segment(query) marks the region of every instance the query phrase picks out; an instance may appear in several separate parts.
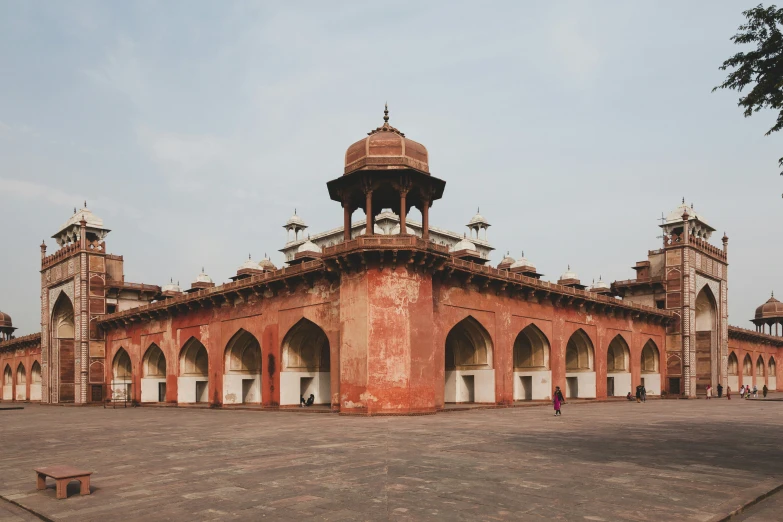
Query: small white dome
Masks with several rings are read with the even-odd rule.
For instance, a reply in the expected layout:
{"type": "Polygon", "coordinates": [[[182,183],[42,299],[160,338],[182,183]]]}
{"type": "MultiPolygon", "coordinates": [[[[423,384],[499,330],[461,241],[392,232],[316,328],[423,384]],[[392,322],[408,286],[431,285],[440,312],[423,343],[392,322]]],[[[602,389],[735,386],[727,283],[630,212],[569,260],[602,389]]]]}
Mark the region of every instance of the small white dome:
{"type": "Polygon", "coordinates": [[[572,271],[571,272],[570,265],[568,265],[567,271],[561,275],[560,279],[563,280],[567,280],[572,279],[579,280],[579,275],[572,271]]]}
{"type": "Polygon", "coordinates": [[[296,208],[294,214],[290,217],[286,223],[286,226],[295,225],[302,227],[306,226],[306,225],[303,219],[297,215],[296,208]]]}
{"type": "Polygon", "coordinates": [[[320,253],[322,249],[314,243],[310,241],[309,236],[307,241],[299,246],[297,250],[298,253],[307,252],[315,252],[320,253]]]}
{"type": "Polygon", "coordinates": [[[537,267],[532,262],[526,259],[522,251],[522,256],[511,265],[510,269],[517,268],[527,267],[535,271],[537,267]]]}
{"type": "Polygon", "coordinates": [[[470,250],[477,251],[476,246],[472,242],[465,238],[464,238],[452,247],[452,251],[470,250]]]}
{"type": "Polygon", "coordinates": [[[249,255],[247,260],[238,268],[238,270],[249,269],[257,269],[259,268],[259,264],[252,261],[251,256],[249,255]]]}
{"type": "Polygon", "coordinates": [[[477,209],[477,213],[472,217],[468,224],[468,226],[469,226],[477,224],[484,224],[489,225],[488,221],[481,215],[479,211],[481,209],[477,209]]]}
{"type": "Polygon", "coordinates": [[[598,281],[593,283],[594,284],[590,287],[593,289],[610,289],[610,285],[606,282],[602,281],[602,279],[599,275],[599,279],[598,281]]]}
{"type": "Polygon", "coordinates": [[[171,278],[170,283],[163,285],[162,289],[162,292],[181,292],[181,287],[177,284],[173,283],[173,278],[172,280],[171,278]]]}
{"type": "Polygon", "coordinates": [[[193,282],[204,283],[213,283],[212,279],[204,272],[204,268],[202,266],[202,270],[201,273],[197,276],[195,281],[193,282]]]}

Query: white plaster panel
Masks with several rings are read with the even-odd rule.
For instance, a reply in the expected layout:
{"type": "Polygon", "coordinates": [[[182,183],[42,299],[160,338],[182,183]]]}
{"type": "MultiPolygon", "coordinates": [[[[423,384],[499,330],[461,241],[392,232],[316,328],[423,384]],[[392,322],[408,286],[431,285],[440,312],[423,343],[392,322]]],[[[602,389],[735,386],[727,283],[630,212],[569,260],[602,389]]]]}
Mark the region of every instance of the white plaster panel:
{"type": "Polygon", "coordinates": [[[26,393],[26,385],[22,384],[17,384],[15,387],[15,394],[16,400],[21,401],[27,400],[26,393]]]}
{"type": "Polygon", "coordinates": [[[166,378],[160,377],[162,378],[141,378],[141,402],[152,402],[156,403],[159,402],[159,383],[166,383],[166,378]]]}
{"type": "Polygon", "coordinates": [[[5,400],[9,400],[9,401],[13,399],[13,386],[11,385],[4,385],[2,391],[2,399],[5,400]]]}
{"type": "Polygon", "coordinates": [[[447,387],[444,396],[444,401],[446,396],[451,396],[455,400],[445,402],[470,402],[470,390],[468,384],[469,381],[463,377],[473,377],[473,402],[480,403],[495,403],[495,383],[494,370],[490,369],[482,370],[459,370],[446,372],[446,383],[447,387]],[[451,384],[451,390],[448,389],[449,383],[451,384]]]}
{"type": "Polygon", "coordinates": [[[208,382],[208,378],[199,376],[180,376],[178,379],[178,403],[185,403],[208,402],[208,388],[202,396],[197,398],[196,394],[197,382],[208,382]]]}
{"type": "Polygon", "coordinates": [[[738,393],[739,391],[739,377],[735,375],[729,375],[727,379],[727,385],[733,392],[738,393]]]}
{"type": "Polygon", "coordinates": [[[647,395],[659,395],[662,389],[661,380],[661,375],[658,373],[643,373],[640,378],[644,379],[644,384],[646,391],[647,395]]]}
{"type": "Polygon", "coordinates": [[[552,388],[551,375],[551,370],[543,370],[541,371],[514,371],[514,400],[524,400],[524,392],[521,377],[532,377],[532,400],[550,400],[552,388]]]}
{"type": "Polygon", "coordinates": [[[39,384],[31,384],[30,387],[30,400],[33,401],[40,401],[41,399],[41,385],[39,384]]]}
{"type": "MultiPolygon", "coordinates": [[[[577,389],[576,398],[596,398],[596,376],[595,372],[570,372],[566,374],[566,378],[577,378],[577,389]]],[[[571,398],[573,392],[567,382],[566,391],[566,398],[571,398]]]]}
{"type": "Polygon", "coordinates": [[[250,395],[247,401],[249,403],[261,403],[261,378],[260,374],[226,374],[223,378],[223,404],[239,404],[244,403],[243,382],[245,380],[252,379],[253,382],[251,386],[250,395]]]}
{"type": "Polygon", "coordinates": [[[331,404],[330,379],[330,372],[306,372],[284,371],[280,373],[281,397],[281,405],[300,405],[300,397],[308,398],[310,394],[314,395],[314,404],[331,404]],[[303,395],[301,387],[303,378],[312,380],[303,395]]]}
{"type": "Polygon", "coordinates": [[[614,396],[625,396],[632,391],[631,386],[631,374],[628,372],[611,372],[607,374],[607,378],[614,378],[614,396]]]}
{"type": "Polygon", "coordinates": [[[770,391],[776,391],[777,389],[776,380],[776,376],[769,375],[768,380],[768,387],[770,391]]]}

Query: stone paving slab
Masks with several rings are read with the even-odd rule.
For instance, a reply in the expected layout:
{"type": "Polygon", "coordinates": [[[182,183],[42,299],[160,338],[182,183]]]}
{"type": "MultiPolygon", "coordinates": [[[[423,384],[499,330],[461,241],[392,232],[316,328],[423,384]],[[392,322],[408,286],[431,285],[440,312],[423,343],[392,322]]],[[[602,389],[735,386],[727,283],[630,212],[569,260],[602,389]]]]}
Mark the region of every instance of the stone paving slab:
{"type": "MultiPolygon", "coordinates": [[[[783,428],[783,401],[658,401],[642,404],[622,402],[566,405],[563,417],[554,418],[550,406],[462,411],[431,416],[366,418],[334,415],[298,415],[264,411],[145,408],[117,409],[29,406],[23,410],[0,412],[0,495],[54,520],[433,520],[626,520],[630,521],[695,520],[713,522],[783,482],[783,452],[778,441],[783,428]],[[34,467],[60,464],[92,470],[92,495],[81,497],[75,482],[70,485],[68,500],[55,500],[53,485],[45,491],[36,491],[34,467]]],[[[9,504],[1,502],[0,520],[30,520],[29,514],[3,511],[9,504]]]]}

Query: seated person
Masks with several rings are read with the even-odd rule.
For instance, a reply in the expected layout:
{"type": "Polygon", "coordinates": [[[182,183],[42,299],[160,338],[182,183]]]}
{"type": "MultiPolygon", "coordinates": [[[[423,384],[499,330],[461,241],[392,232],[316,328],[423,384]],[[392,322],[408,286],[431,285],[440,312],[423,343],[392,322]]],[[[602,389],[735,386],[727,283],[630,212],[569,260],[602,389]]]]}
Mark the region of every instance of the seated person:
{"type": "Polygon", "coordinates": [[[314,394],[310,394],[310,395],[305,404],[306,404],[307,407],[312,406],[314,402],[314,394]]]}
{"type": "Polygon", "coordinates": [[[633,398],[631,392],[628,392],[627,396],[626,397],[627,400],[629,401],[633,401],[633,398]]]}

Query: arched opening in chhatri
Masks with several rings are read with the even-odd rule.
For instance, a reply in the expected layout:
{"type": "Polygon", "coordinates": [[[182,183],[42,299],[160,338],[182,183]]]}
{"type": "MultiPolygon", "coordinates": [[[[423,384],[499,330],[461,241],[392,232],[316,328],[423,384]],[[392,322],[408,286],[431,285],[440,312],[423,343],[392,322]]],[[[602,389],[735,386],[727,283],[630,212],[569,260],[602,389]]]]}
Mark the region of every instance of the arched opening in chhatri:
{"type": "Polygon", "coordinates": [[[26,387],[27,379],[26,370],[23,363],[20,362],[17,368],[16,373],[16,377],[15,392],[16,400],[27,400],[27,385],[26,387]]]}
{"type": "Polygon", "coordinates": [[[697,296],[695,303],[696,310],[695,317],[696,343],[695,351],[696,363],[694,374],[696,378],[696,389],[690,393],[705,394],[707,385],[715,386],[713,375],[714,366],[712,361],[717,359],[717,302],[709,286],[704,286],[697,296]]]}
{"type": "Polygon", "coordinates": [[[52,311],[51,330],[51,345],[58,364],[52,367],[53,379],[60,383],[56,390],[58,398],[55,402],[73,402],[75,397],[75,381],[74,314],[73,304],[65,293],[61,292],[56,301],[52,311]]]}
{"type": "Polygon", "coordinates": [[[142,402],[166,402],[166,390],[167,364],[165,355],[158,345],[154,343],[148,347],[142,360],[141,398],[142,402]]]}
{"type": "Polygon", "coordinates": [[[534,400],[548,399],[551,395],[550,344],[544,333],[534,324],[530,324],[519,333],[515,340],[513,350],[514,376],[514,400],[534,400]]]}
{"type": "Polygon", "coordinates": [[[495,403],[494,372],[492,368],[493,346],[491,338],[489,334],[479,321],[469,316],[459,322],[451,329],[446,338],[445,351],[445,380],[444,401],[448,403],[457,403],[480,402],[495,403]]]}
{"type": "Polygon", "coordinates": [[[578,329],[569,338],[566,348],[566,397],[573,398],[596,398],[596,380],[594,366],[594,349],[592,341],[584,330],[578,329]]]}
{"type": "Polygon", "coordinates": [[[261,348],[259,342],[254,336],[242,328],[232,336],[226,347],[224,357],[223,404],[246,403],[261,403],[261,373],[262,369],[261,348]]]}
{"type": "Polygon", "coordinates": [[[3,391],[2,396],[3,400],[13,400],[13,379],[12,372],[10,364],[6,364],[3,373],[3,391]]]}
{"type": "Polygon", "coordinates": [[[41,367],[39,361],[34,361],[31,367],[30,376],[30,400],[37,401],[41,401],[41,367]]]}
{"type": "Polygon", "coordinates": [[[194,337],[190,337],[186,342],[181,350],[179,360],[178,393],[178,403],[204,403],[209,402],[209,360],[208,353],[204,345],[194,337]]]}
{"type": "Polygon", "coordinates": [[[126,350],[121,347],[114,356],[112,363],[112,393],[111,397],[113,401],[128,401],[132,400],[132,366],[130,357],[126,350]]]}
{"type": "Polygon", "coordinates": [[[326,334],[322,328],[307,318],[302,318],[288,331],[283,339],[282,346],[281,399],[281,405],[298,405],[303,397],[306,401],[313,395],[313,404],[331,404],[330,359],[330,344],[326,334]]]}
{"type": "Polygon", "coordinates": [[[608,347],[607,352],[607,396],[624,396],[631,391],[630,358],[630,351],[627,343],[623,337],[618,334],[613,338],[608,347]]]}
{"type": "Polygon", "coordinates": [[[642,350],[640,363],[641,377],[641,384],[645,387],[647,395],[652,395],[659,394],[661,390],[660,365],[660,353],[658,347],[651,338],[645,344],[642,350]]]}

